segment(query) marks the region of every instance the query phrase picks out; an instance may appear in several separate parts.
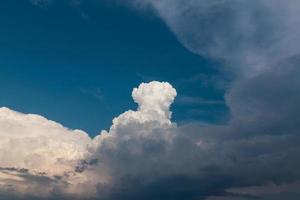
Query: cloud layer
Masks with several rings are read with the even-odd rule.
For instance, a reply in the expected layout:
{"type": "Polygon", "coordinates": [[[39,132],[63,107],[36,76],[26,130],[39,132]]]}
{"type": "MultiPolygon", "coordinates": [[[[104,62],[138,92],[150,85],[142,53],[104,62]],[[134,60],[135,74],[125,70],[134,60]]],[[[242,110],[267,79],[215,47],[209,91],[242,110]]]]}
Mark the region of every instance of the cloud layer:
{"type": "MultiPolygon", "coordinates": [[[[284,92],[286,97],[268,106],[263,106],[269,103],[268,98],[282,95],[282,87],[291,84],[300,84],[298,67],[299,59],[295,59],[292,63],[284,63],[285,70],[282,74],[282,65],[252,80],[247,80],[235,87],[228,93],[227,100],[233,114],[232,121],[226,126],[218,126],[190,124],[179,127],[171,121],[171,113],[169,109],[176,95],[176,90],[168,83],[156,82],[144,83],[132,91],[133,100],[139,104],[136,111],[130,110],[125,112],[113,120],[113,124],[109,131],[104,131],[94,139],[90,139],[85,132],[77,130],[72,131],[54,122],[37,115],[23,114],[4,108],[0,109],[0,125],[1,149],[0,176],[1,190],[0,197],[5,198],[11,196],[22,199],[31,198],[114,199],[196,199],[233,197],[249,198],[261,195],[260,191],[271,183],[287,189],[291,185],[297,185],[300,178],[298,170],[300,163],[298,157],[300,150],[298,144],[299,140],[298,127],[300,117],[292,103],[299,102],[299,87],[284,92]],[[257,95],[248,96],[243,93],[254,89],[257,95]],[[278,84],[274,85],[272,80],[268,76],[276,78],[278,84]],[[267,97],[265,91],[275,91],[268,94],[273,96],[267,97]],[[264,88],[255,87],[263,83],[264,88]],[[281,114],[277,116],[278,108],[281,114]]],[[[275,193],[270,191],[271,195],[275,193]]]]}

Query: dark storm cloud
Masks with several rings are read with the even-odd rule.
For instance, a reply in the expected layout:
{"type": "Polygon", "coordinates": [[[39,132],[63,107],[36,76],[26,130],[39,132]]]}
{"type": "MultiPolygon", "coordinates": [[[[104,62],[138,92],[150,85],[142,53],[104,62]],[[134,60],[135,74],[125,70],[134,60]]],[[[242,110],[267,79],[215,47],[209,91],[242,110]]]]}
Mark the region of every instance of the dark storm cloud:
{"type": "MultiPolygon", "coordinates": [[[[300,105],[300,58],[296,56],[281,62],[257,76],[246,80],[241,80],[235,84],[227,95],[227,102],[232,112],[232,121],[226,126],[200,125],[185,125],[174,131],[176,137],[172,144],[146,139],[133,139],[117,145],[121,148],[109,156],[113,158],[112,168],[118,166],[117,172],[125,171],[126,176],[121,176],[117,186],[110,189],[113,191],[108,199],[205,199],[209,196],[220,196],[239,199],[255,199],[261,196],[252,191],[242,196],[227,191],[231,188],[246,188],[252,186],[263,186],[268,183],[273,183],[278,185],[291,184],[300,180],[300,175],[299,171],[300,163],[298,156],[300,152],[299,141],[300,115],[299,111],[300,105]],[[130,154],[128,148],[137,147],[143,149],[143,153],[138,158],[130,154]],[[154,147],[149,149],[148,145],[154,147]],[[198,140],[198,145],[194,143],[198,140]]],[[[270,193],[262,196],[272,196],[272,190],[270,193]]],[[[287,190],[286,195],[291,195],[287,190]]]]}
{"type": "Polygon", "coordinates": [[[17,168],[9,167],[11,168],[5,168],[1,167],[0,170],[1,181],[0,188],[0,199],[14,199],[19,200],[34,199],[32,200],[39,199],[56,199],[57,197],[61,197],[66,198],[64,194],[63,195],[61,189],[65,187],[69,184],[62,179],[65,177],[52,177],[43,172],[32,172],[28,169],[22,168],[21,169],[17,168]],[[38,193],[42,193],[43,190],[50,190],[52,196],[43,197],[38,193]],[[20,193],[20,188],[24,188],[27,187],[27,190],[32,190],[31,194],[20,193]]]}
{"type": "MultiPolygon", "coordinates": [[[[150,121],[146,123],[140,123],[136,121],[129,121],[116,129],[117,137],[102,141],[102,143],[90,158],[79,162],[73,170],[79,174],[90,173],[98,179],[98,171],[104,164],[113,176],[113,182],[97,184],[97,194],[94,198],[82,197],[78,199],[107,199],[111,200],[142,199],[199,199],[216,198],[220,196],[224,199],[254,199],[260,197],[274,196],[275,191],[269,189],[270,193],[262,194],[258,192],[260,187],[264,188],[269,183],[277,184],[279,189],[285,187],[284,192],[287,196],[298,195],[293,190],[289,192],[287,185],[296,183],[300,181],[300,163],[298,158],[300,151],[299,123],[300,113],[297,111],[299,107],[299,85],[300,81],[299,70],[299,57],[293,57],[280,63],[257,76],[237,82],[226,96],[226,101],[232,112],[232,119],[227,126],[220,126],[201,124],[188,124],[178,127],[161,128],[157,121],[150,121]],[[259,187],[255,190],[245,189],[253,186],[259,187]],[[164,138],[165,134],[171,137],[164,138]]],[[[27,169],[3,168],[2,170],[18,173],[18,177],[25,179],[26,184],[31,185],[34,190],[40,185],[53,191],[52,195],[45,197],[45,199],[68,199],[63,192],[64,185],[61,181],[45,176],[30,175],[27,169]]],[[[35,199],[26,196],[22,199],[35,199]]]]}
{"type": "Polygon", "coordinates": [[[232,119],[233,123],[239,124],[244,123],[248,123],[248,130],[250,131],[252,127],[255,128],[265,129],[270,134],[288,134],[293,133],[299,129],[300,123],[299,113],[300,107],[300,81],[299,77],[300,71],[300,56],[295,56],[278,62],[272,69],[249,80],[243,80],[236,83],[227,96],[228,103],[234,118],[232,119]]]}
{"type": "MultiPolygon", "coordinates": [[[[223,59],[244,75],[233,82],[226,95],[226,102],[231,111],[231,120],[227,126],[198,125],[185,125],[177,130],[175,142],[171,144],[163,144],[172,150],[166,151],[160,151],[153,162],[147,160],[148,153],[143,154],[143,158],[132,159],[138,163],[128,169],[136,169],[139,163],[143,163],[141,168],[147,170],[142,166],[147,162],[151,167],[155,184],[141,184],[139,179],[135,182],[130,179],[121,181],[126,187],[119,196],[136,195],[140,198],[159,199],[172,199],[176,196],[185,199],[204,199],[210,196],[231,196],[225,192],[230,188],[236,187],[263,186],[270,182],[280,185],[299,181],[300,177],[298,170],[300,163],[298,156],[300,152],[299,143],[300,95],[299,44],[298,18],[296,14],[299,9],[299,2],[291,0],[285,2],[279,1],[198,1],[148,1],[135,1],[138,6],[151,6],[178,37],[181,42],[190,50],[201,55],[223,59]],[[179,181],[162,181],[175,179],[179,176],[186,177],[179,181]],[[158,165],[165,174],[162,175],[155,170],[158,165]],[[182,190],[173,185],[176,182],[181,186],[182,190]],[[190,184],[194,186],[187,190],[183,189],[190,184]],[[144,191],[145,196],[141,196],[139,191],[144,191]],[[209,184],[217,176],[216,182],[209,184]],[[198,140],[200,148],[194,143],[198,140]],[[170,192],[167,188],[176,188],[170,192]],[[160,197],[150,195],[158,193],[160,197]],[[189,176],[193,176],[193,180],[189,180],[189,176]],[[168,194],[173,196],[163,196],[168,194]],[[167,173],[172,171],[171,175],[167,173]]],[[[126,163],[116,161],[115,166],[126,166],[126,163]]],[[[134,146],[135,141],[127,142],[124,146],[134,146]]],[[[145,181],[149,178],[145,178],[142,173],[138,177],[145,181]]],[[[256,194],[247,196],[242,197],[254,199],[256,194]]],[[[126,151],[122,151],[123,156],[129,156],[126,151]]],[[[131,160],[118,158],[118,160],[131,160]]]]}
{"type": "MultiPolygon", "coordinates": [[[[148,164],[153,171],[152,177],[159,186],[155,184],[141,184],[139,180],[135,182],[130,179],[126,183],[126,179],[121,181],[122,185],[127,185],[126,190],[121,190],[121,195],[135,194],[141,198],[139,191],[152,191],[142,197],[152,199],[171,199],[175,196],[188,199],[204,199],[210,196],[231,196],[225,192],[230,188],[236,187],[263,186],[270,182],[280,185],[299,181],[300,177],[298,170],[300,163],[298,156],[300,152],[299,144],[300,108],[300,63],[299,50],[300,33],[298,12],[300,8],[299,2],[294,0],[282,1],[259,0],[249,1],[245,0],[241,1],[230,0],[220,1],[167,0],[157,1],[153,0],[143,1],[132,1],[138,8],[150,6],[155,12],[170,28],[186,48],[197,54],[224,60],[229,66],[234,67],[234,72],[243,76],[233,82],[226,95],[226,102],[231,111],[231,119],[228,125],[224,126],[202,125],[185,125],[176,130],[176,138],[172,144],[162,144],[170,151],[161,151],[155,156],[157,161],[148,161],[146,151],[140,159],[133,158],[137,163],[129,168],[136,169],[139,163],[148,164]],[[173,178],[186,177],[178,181],[165,181],[173,178]],[[162,175],[155,170],[158,165],[164,173],[162,175]],[[176,182],[180,184],[182,191],[176,187],[176,182]],[[170,192],[167,188],[177,188],[170,192]],[[151,194],[161,194],[160,198],[151,194]],[[188,190],[183,189],[192,183],[188,190]],[[165,193],[174,196],[163,196],[165,193]],[[189,176],[193,176],[193,180],[189,180],[189,176]],[[211,180],[217,181],[210,185],[211,180]],[[167,173],[172,171],[171,175],[167,173]]],[[[126,163],[116,161],[115,166],[126,166],[126,163]]],[[[124,146],[134,146],[135,141],[127,142],[124,146]]],[[[256,198],[249,191],[249,195],[242,198],[256,198]]],[[[144,181],[149,179],[140,174],[139,177],[144,181]]],[[[121,154],[131,157],[124,150],[121,154]]]]}

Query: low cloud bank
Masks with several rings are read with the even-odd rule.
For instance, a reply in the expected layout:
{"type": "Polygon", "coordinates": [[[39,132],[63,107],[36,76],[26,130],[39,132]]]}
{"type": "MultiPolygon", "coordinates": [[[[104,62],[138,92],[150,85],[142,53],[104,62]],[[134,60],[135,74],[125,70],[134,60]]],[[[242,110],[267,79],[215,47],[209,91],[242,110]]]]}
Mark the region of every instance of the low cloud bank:
{"type": "Polygon", "coordinates": [[[280,88],[290,84],[299,84],[298,70],[299,59],[295,59],[292,63],[285,63],[285,71],[281,72],[281,66],[252,80],[248,80],[228,93],[227,102],[233,112],[232,121],[226,126],[187,124],[179,127],[171,121],[170,107],[176,96],[176,90],[168,83],[156,82],[144,83],[132,91],[133,100],[138,103],[137,111],[129,110],[115,118],[109,131],[104,131],[92,140],[87,134],[78,130],[70,130],[57,123],[36,115],[18,113],[7,108],[0,109],[0,198],[12,197],[22,199],[53,199],[57,198],[84,199],[156,199],[160,198],[169,199],[206,199],[232,197],[255,198],[260,195],[260,186],[275,184],[286,189],[288,184],[297,185],[300,178],[299,170],[300,164],[298,157],[300,151],[299,144],[299,113],[291,103],[299,102],[299,88],[295,87],[283,92],[280,88]],[[282,96],[280,101],[276,101],[268,106],[263,106],[276,96],[282,96]],[[247,96],[244,91],[255,90],[257,95],[247,96]],[[274,85],[272,80],[268,76],[275,77],[279,84],[274,85]],[[256,87],[260,82],[264,82],[264,88],[256,87]],[[270,94],[265,94],[266,89],[274,91],[270,94]],[[281,116],[274,115],[280,110],[281,116]],[[249,106],[253,112],[248,111],[249,106]],[[258,106],[262,105],[264,110],[258,106]]]}

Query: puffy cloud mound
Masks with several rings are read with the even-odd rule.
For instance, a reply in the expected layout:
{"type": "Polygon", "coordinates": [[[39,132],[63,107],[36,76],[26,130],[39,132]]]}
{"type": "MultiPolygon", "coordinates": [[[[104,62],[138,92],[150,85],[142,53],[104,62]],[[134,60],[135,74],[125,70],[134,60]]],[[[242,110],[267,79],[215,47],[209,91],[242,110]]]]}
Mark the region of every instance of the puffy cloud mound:
{"type": "Polygon", "coordinates": [[[73,172],[79,161],[84,159],[89,154],[88,149],[91,140],[85,132],[78,130],[70,130],[55,122],[48,120],[41,116],[30,114],[24,114],[13,111],[7,108],[0,108],[0,185],[2,191],[19,195],[32,194],[40,196],[46,196],[56,192],[53,190],[64,190],[65,193],[72,193],[76,191],[71,191],[73,186],[68,186],[68,182],[80,177],[73,172]]]}
{"type": "Polygon", "coordinates": [[[158,116],[162,116],[169,119],[171,117],[170,114],[169,110],[171,103],[173,103],[174,99],[176,95],[177,94],[175,89],[168,83],[162,83],[154,81],[148,84],[143,83],[138,87],[140,88],[134,88],[133,93],[132,91],[132,96],[135,102],[139,104],[139,106],[138,110],[146,112],[155,112],[158,116]]]}
{"type": "Polygon", "coordinates": [[[299,59],[295,58],[264,73],[257,77],[245,80],[232,88],[231,92],[227,94],[227,103],[231,108],[233,116],[229,124],[224,126],[189,124],[178,126],[171,122],[170,107],[176,96],[176,91],[169,83],[157,82],[144,83],[133,90],[132,97],[138,104],[137,111],[129,110],[114,119],[111,128],[92,139],[82,131],[68,129],[57,123],[36,115],[18,113],[7,108],[0,109],[0,199],[108,199],[112,200],[141,199],[150,200],[163,198],[175,200],[188,199],[255,199],[262,196],[275,194],[272,190],[261,195],[259,191],[273,184],[278,188],[286,192],[294,192],[295,197],[299,196],[293,188],[299,185],[299,134],[299,114],[289,102],[297,103],[299,99],[298,87],[283,90],[289,85],[299,83],[299,59]],[[280,97],[281,100],[268,105],[269,100],[280,97]],[[249,90],[256,90],[256,95],[247,95],[249,90]],[[278,84],[274,84],[273,78],[277,78],[278,84]],[[259,82],[266,87],[258,87],[259,82]],[[279,108],[280,116],[275,110],[279,108]],[[291,186],[292,190],[287,189],[291,186]]]}
{"type": "Polygon", "coordinates": [[[93,140],[85,132],[78,130],[70,130],[57,123],[38,115],[18,113],[7,108],[0,108],[0,186],[3,194],[12,193],[27,195],[35,194],[39,197],[51,196],[51,192],[57,195],[74,195],[77,197],[83,196],[86,198],[90,196],[95,196],[97,192],[97,184],[104,183],[108,184],[116,175],[111,172],[110,160],[114,160],[108,156],[108,151],[118,152],[121,147],[119,146],[122,142],[141,137],[156,137],[159,139],[163,137],[167,138],[167,130],[174,126],[170,121],[171,115],[169,108],[176,95],[176,90],[168,83],[155,82],[147,83],[143,83],[132,91],[133,100],[139,104],[137,111],[128,111],[113,120],[113,124],[109,132],[104,131],[93,140]]]}
{"type": "Polygon", "coordinates": [[[169,109],[177,94],[176,91],[169,83],[153,81],[149,83],[143,83],[137,88],[133,88],[132,96],[135,102],[138,103],[138,107],[137,111],[130,110],[113,119],[113,124],[108,132],[104,131],[99,136],[94,139],[94,153],[91,159],[95,159],[101,161],[105,160],[102,166],[110,171],[109,173],[113,174],[110,181],[117,182],[125,176],[150,175],[154,170],[161,174],[161,171],[157,169],[157,165],[164,155],[164,150],[170,146],[171,142],[175,135],[176,124],[171,122],[171,113],[169,109]],[[146,159],[150,155],[151,159],[146,159]]]}
{"type": "Polygon", "coordinates": [[[91,140],[85,132],[78,130],[72,131],[55,122],[46,119],[38,115],[18,113],[7,108],[0,108],[0,153],[1,167],[7,167],[26,168],[51,174],[59,174],[67,170],[72,169],[72,162],[84,158],[88,152],[87,151],[87,147],[91,140]]]}
{"type": "Polygon", "coordinates": [[[128,111],[122,114],[113,120],[113,125],[111,128],[110,132],[114,132],[111,134],[117,134],[118,131],[116,131],[119,127],[124,128],[124,125],[128,127],[135,124],[137,126],[142,124],[151,123],[154,125],[155,123],[159,126],[167,125],[166,126],[172,125],[170,120],[171,118],[170,106],[173,102],[177,94],[176,91],[169,83],[153,81],[147,84],[143,83],[137,88],[133,88],[132,96],[135,102],[138,103],[138,111],[128,111]]]}

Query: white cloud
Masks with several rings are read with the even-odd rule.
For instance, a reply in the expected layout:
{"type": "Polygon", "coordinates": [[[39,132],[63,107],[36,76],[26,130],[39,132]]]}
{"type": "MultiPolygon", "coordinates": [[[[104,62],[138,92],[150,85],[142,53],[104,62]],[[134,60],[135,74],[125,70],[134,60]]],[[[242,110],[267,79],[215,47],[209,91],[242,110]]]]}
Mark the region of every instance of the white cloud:
{"type": "Polygon", "coordinates": [[[0,150],[1,167],[7,167],[28,168],[53,174],[55,173],[59,173],[71,167],[67,164],[69,161],[78,160],[84,158],[87,153],[86,149],[91,140],[85,132],[78,130],[72,131],[55,122],[46,119],[38,115],[26,114],[19,113],[6,108],[0,108],[0,150]]]}
{"type": "Polygon", "coordinates": [[[111,174],[110,167],[107,160],[100,160],[106,156],[106,150],[112,147],[116,147],[120,141],[143,137],[164,137],[168,140],[167,131],[159,135],[157,130],[160,129],[166,130],[174,126],[170,120],[171,116],[169,109],[176,95],[176,90],[169,83],[153,82],[147,84],[143,83],[132,91],[133,100],[139,104],[137,111],[127,111],[113,120],[113,124],[108,133],[104,131],[93,140],[85,132],[78,130],[70,130],[57,123],[38,115],[18,113],[7,108],[0,108],[0,185],[4,193],[8,193],[13,189],[15,194],[30,195],[34,194],[40,197],[44,197],[49,195],[59,188],[59,193],[66,195],[84,196],[85,197],[96,195],[98,183],[104,183],[108,184],[115,175],[111,174]],[[107,146],[108,142],[112,145],[107,146]],[[106,146],[102,147],[105,142],[106,146]]]}
{"type": "MultiPolygon", "coordinates": [[[[274,174],[278,175],[279,183],[289,182],[293,180],[299,180],[299,175],[297,171],[299,164],[297,158],[299,150],[298,135],[293,133],[293,128],[288,129],[290,123],[281,125],[291,135],[269,134],[265,128],[252,122],[250,130],[247,119],[238,124],[232,123],[227,126],[202,125],[198,126],[186,125],[177,127],[171,120],[170,107],[176,95],[176,91],[169,83],[155,82],[143,84],[133,90],[132,94],[134,101],[138,103],[138,110],[128,110],[114,119],[111,128],[92,139],[83,131],[75,130],[70,130],[57,123],[36,115],[19,113],[5,108],[0,109],[0,199],[4,196],[25,198],[29,199],[33,196],[39,198],[66,197],[82,199],[96,198],[105,199],[131,199],[132,195],[136,199],[144,199],[155,192],[166,196],[166,199],[173,199],[174,195],[185,195],[193,197],[203,197],[214,196],[225,191],[229,188],[237,188],[251,186],[273,181],[274,174]],[[161,187],[171,188],[172,193],[167,190],[160,190],[161,187]],[[257,175],[251,175],[252,171],[257,171],[257,175]],[[268,135],[258,135],[260,132],[268,135]],[[245,134],[249,134],[245,139],[245,134]]],[[[278,80],[285,82],[286,75],[279,75],[278,80]]],[[[274,82],[261,76],[261,81],[274,82]]],[[[255,100],[263,101],[266,99],[253,96],[255,100]]],[[[252,88],[251,84],[243,89],[247,91],[252,88]]],[[[265,94],[256,88],[258,94],[265,94]]],[[[286,111],[290,115],[289,109],[285,105],[286,111]]],[[[263,84],[273,88],[272,84],[263,84]]],[[[267,116],[264,121],[271,120],[267,116]]],[[[255,115],[258,121],[263,121],[255,115]]],[[[291,71],[293,75],[299,74],[291,71]]],[[[245,103],[249,103],[247,97],[245,103]]]]}
{"type": "Polygon", "coordinates": [[[0,108],[0,181],[1,193],[12,193],[17,196],[28,195],[35,195],[41,197],[51,196],[56,188],[67,194],[71,194],[76,193],[81,190],[76,189],[76,185],[86,180],[79,174],[75,174],[74,170],[80,160],[85,159],[89,154],[88,147],[92,141],[85,132],[78,130],[70,130],[57,123],[38,115],[28,114],[24,114],[13,111],[7,108],[0,108]]]}

